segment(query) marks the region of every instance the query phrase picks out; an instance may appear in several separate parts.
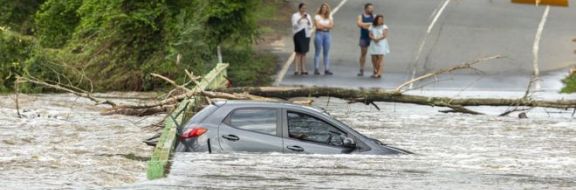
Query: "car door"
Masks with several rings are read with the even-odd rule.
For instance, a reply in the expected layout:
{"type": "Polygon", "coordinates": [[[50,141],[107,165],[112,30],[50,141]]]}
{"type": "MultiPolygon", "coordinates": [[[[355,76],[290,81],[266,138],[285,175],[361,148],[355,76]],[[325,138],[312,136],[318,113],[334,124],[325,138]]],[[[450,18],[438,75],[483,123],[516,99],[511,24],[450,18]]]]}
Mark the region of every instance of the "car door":
{"type": "Polygon", "coordinates": [[[300,153],[323,154],[337,154],[350,152],[350,148],[343,147],[343,143],[342,140],[346,137],[346,133],[342,130],[338,128],[314,114],[289,110],[285,110],[284,119],[287,122],[284,122],[284,153],[300,153]]]}
{"type": "Polygon", "coordinates": [[[273,108],[242,108],[233,110],[219,127],[219,142],[223,152],[282,152],[283,150],[282,131],[280,125],[280,110],[273,108]]]}

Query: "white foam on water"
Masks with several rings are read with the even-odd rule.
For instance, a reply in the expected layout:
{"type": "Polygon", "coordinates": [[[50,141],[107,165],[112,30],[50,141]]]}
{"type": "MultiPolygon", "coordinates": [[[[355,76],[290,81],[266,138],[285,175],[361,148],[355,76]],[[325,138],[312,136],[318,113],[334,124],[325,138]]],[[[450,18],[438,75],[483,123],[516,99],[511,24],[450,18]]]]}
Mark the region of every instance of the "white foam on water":
{"type": "Polygon", "coordinates": [[[131,154],[142,157],[149,157],[152,148],[145,145],[141,141],[155,133],[150,130],[143,129],[143,127],[161,120],[163,115],[153,116],[145,118],[114,115],[110,116],[103,116],[99,113],[104,106],[94,106],[92,102],[71,95],[59,94],[51,95],[20,95],[20,103],[22,118],[18,118],[12,96],[6,95],[0,97],[0,177],[0,189],[85,189],[89,188],[117,186],[134,182],[143,178],[145,174],[145,162],[128,159],[120,154],[131,154]]]}
{"type": "Polygon", "coordinates": [[[527,112],[531,119],[519,119],[514,116],[500,117],[489,115],[444,114],[437,112],[443,108],[385,103],[377,103],[383,111],[378,111],[372,107],[359,104],[347,105],[345,101],[334,99],[326,107],[327,99],[316,99],[316,105],[324,107],[334,116],[368,136],[374,137],[390,145],[416,152],[416,155],[391,156],[337,155],[251,154],[224,154],[180,153],[175,155],[170,176],[165,179],[143,182],[124,187],[128,189],[155,189],[160,187],[171,189],[186,188],[251,189],[317,189],[321,188],[356,189],[553,189],[576,189],[576,120],[570,116],[539,114],[537,109],[527,112]]]}

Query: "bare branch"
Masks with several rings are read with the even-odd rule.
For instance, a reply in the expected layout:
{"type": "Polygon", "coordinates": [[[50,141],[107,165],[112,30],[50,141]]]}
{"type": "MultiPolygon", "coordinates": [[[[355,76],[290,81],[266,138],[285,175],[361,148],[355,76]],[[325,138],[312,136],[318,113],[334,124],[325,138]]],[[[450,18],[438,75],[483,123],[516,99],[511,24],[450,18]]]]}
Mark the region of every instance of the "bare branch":
{"type": "Polygon", "coordinates": [[[20,80],[19,82],[18,79],[17,80],[14,85],[15,85],[15,104],[18,118],[22,118],[20,111],[19,96],[20,92],[19,87],[20,80]]]}
{"type": "Polygon", "coordinates": [[[35,84],[40,85],[58,90],[59,90],[73,94],[80,97],[86,98],[94,102],[98,105],[105,104],[105,105],[109,105],[113,107],[117,107],[117,104],[111,101],[107,100],[101,100],[93,97],[91,94],[84,91],[75,90],[70,88],[65,87],[60,84],[53,84],[33,78],[34,77],[26,77],[18,76],[17,79],[18,80],[22,82],[27,82],[35,84]]]}
{"type": "Polygon", "coordinates": [[[452,110],[442,110],[438,112],[447,113],[462,113],[476,115],[484,115],[484,113],[474,111],[466,108],[462,106],[458,106],[446,105],[452,110]]]}
{"type": "Polygon", "coordinates": [[[103,115],[109,115],[118,114],[143,117],[141,116],[153,115],[159,113],[164,113],[174,109],[176,107],[176,103],[171,105],[165,105],[157,107],[147,108],[133,108],[117,107],[106,110],[101,113],[103,115]]]}
{"type": "Polygon", "coordinates": [[[503,114],[498,115],[502,117],[507,116],[512,113],[517,112],[522,112],[527,111],[532,109],[534,108],[521,108],[515,107],[517,108],[512,109],[502,113],[503,114]]]}
{"type": "Polygon", "coordinates": [[[459,65],[454,66],[449,68],[443,69],[429,73],[405,82],[396,88],[395,92],[400,93],[405,92],[404,88],[409,85],[422,80],[446,73],[452,72],[457,70],[466,69],[470,69],[474,68],[472,66],[476,64],[483,63],[491,60],[503,58],[504,57],[500,55],[496,55],[496,56],[487,57],[475,60],[471,62],[459,65]]]}
{"type": "Polygon", "coordinates": [[[197,86],[199,85],[199,81],[201,78],[202,77],[196,76],[194,76],[193,72],[191,72],[187,70],[185,70],[185,72],[189,79],[197,86]]]}
{"type": "Polygon", "coordinates": [[[185,91],[187,93],[189,93],[193,91],[181,85],[179,85],[174,81],[166,77],[159,74],[153,73],[152,72],[151,76],[159,78],[169,83],[179,89],[181,89],[185,91]]]}

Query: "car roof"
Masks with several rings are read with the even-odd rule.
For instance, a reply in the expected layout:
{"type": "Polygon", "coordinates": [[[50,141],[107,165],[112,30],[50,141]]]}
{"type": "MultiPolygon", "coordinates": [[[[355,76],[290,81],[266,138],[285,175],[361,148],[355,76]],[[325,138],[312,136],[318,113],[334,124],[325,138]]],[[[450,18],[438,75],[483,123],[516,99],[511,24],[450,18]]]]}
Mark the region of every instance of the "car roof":
{"type": "Polygon", "coordinates": [[[271,102],[267,101],[247,100],[224,100],[220,101],[213,103],[218,106],[230,105],[243,106],[263,106],[270,107],[285,108],[300,109],[312,111],[322,113],[327,113],[323,109],[315,107],[308,106],[286,102],[271,102]]]}

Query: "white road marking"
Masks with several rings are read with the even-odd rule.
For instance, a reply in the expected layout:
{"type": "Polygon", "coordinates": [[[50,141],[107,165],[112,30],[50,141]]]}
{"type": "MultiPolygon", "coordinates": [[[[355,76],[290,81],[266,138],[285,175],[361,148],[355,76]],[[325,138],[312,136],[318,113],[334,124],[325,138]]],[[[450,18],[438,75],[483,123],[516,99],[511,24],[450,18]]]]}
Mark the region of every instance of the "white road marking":
{"type": "Polygon", "coordinates": [[[435,24],[439,18],[443,13],[448,4],[452,1],[450,0],[446,0],[432,21],[428,28],[427,33],[431,33],[432,30],[435,25],[435,24]]]}
{"type": "MultiPolygon", "coordinates": [[[[295,53],[292,53],[290,57],[288,59],[283,65],[276,78],[273,84],[273,86],[279,86],[279,85],[282,81],[284,78],[289,68],[293,61],[294,62],[295,57],[295,53]]],[[[331,14],[332,18],[334,14],[344,5],[349,1],[348,0],[343,0],[332,10],[331,14]]],[[[313,35],[314,33],[314,27],[313,29],[313,35]]]]}
{"type": "Polygon", "coordinates": [[[348,0],[342,0],[337,7],[335,7],[331,13],[331,17],[332,16],[345,4],[348,0]]]}
{"type": "MultiPolygon", "coordinates": [[[[416,76],[417,65],[420,60],[423,49],[425,46],[429,36],[431,33],[438,20],[443,13],[446,8],[451,1],[452,0],[446,0],[440,8],[435,10],[433,14],[435,14],[435,15],[428,27],[425,35],[423,40],[421,42],[412,66],[412,73],[411,80],[413,80],[416,76]]],[[[413,88],[413,83],[408,87],[411,89],[413,88]]]]}
{"type": "Polygon", "coordinates": [[[545,10],[543,14],[542,18],[537,29],[533,46],[533,75],[530,84],[529,88],[532,88],[532,90],[539,90],[540,88],[540,84],[539,79],[540,75],[539,64],[539,49],[543,31],[549,14],[550,8],[549,4],[545,10]]]}

